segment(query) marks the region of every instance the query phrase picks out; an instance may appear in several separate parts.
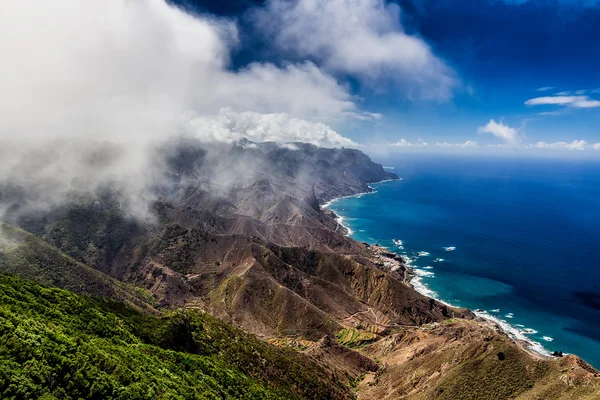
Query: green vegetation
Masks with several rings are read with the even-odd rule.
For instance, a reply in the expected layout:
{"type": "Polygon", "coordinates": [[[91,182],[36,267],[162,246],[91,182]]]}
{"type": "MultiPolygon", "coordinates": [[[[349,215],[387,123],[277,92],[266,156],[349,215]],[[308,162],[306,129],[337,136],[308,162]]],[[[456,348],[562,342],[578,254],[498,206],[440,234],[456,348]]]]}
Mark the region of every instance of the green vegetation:
{"type": "Polygon", "coordinates": [[[120,207],[108,198],[102,204],[98,199],[95,204],[92,199],[82,199],[65,210],[56,221],[44,224],[43,231],[38,233],[44,235],[46,240],[74,258],[88,265],[103,269],[111,265],[121,249],[127,244],[132,242],[142,230],[135,221],[126,217],[120,207]]]}
{"type": "Polygon", "coordinates": [[[505,399],[530,389],[545,376],[552,371],[549,363],[537,362],[520,350],[510,342],[492,341],[488,350],[478,357],[465,361],[442,381],[438,389],[438,397],[444,399],[505,399]]]}
{"type": "Polygon", "coordinates": [[[353,348],[357,348],[372,342],[378,339],[378,336],[374,333],[360,329],[350,328],[340,330],[336,336],[336,341],[341,344],[348,347],[353,348]]]}
{"type": "Polygon", "coordinates": [[[330,371],[316,365],[308,358],[290,350],[277,348],[205,314],[193,311],[179,311],[163,316],[147,315],[116,301],[78,295],[61,289],[51,288],[11,275],[0,274],[0,398],[91,399],[281,399],[307,398],[314,399],[349,398],[350,394],[341,382],[334,380],[330,371]]]}

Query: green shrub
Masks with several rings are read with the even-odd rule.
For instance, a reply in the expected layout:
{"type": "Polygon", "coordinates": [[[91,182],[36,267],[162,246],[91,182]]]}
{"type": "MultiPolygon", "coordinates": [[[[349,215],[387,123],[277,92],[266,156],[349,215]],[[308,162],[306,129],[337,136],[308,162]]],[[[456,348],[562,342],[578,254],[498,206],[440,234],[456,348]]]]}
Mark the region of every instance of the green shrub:
{"type": "Polygon", "coordinates": [[[0,274],[0,398],[5,399],[284,399],[302,398],[320,399],[349,397],[348,390],[341,383],[333,381],[329,373],[306,358],[290,350],[277,348],[205,314],[189,311],[179,311],[160,316],[144,314],[121,303],[79,295],[60,289],[50,288],[10,275],[0,274]]]}

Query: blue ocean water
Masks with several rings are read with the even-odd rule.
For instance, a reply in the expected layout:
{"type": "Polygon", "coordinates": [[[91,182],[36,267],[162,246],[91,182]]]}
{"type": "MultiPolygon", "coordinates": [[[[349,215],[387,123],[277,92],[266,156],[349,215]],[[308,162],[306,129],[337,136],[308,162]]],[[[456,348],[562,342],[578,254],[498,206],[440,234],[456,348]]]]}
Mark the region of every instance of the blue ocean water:
{"type": "Polygon", "coordinates": [[[525,336],[541,344],[549,351],[560,350],[578,355],[595,366],[600,366],[600,161],[510,158],[481,158],[413,156],[388,162],[403,180],[372,185],[377,193],[337,200],[330,207],[344,219],[343,223],[352,230],[351,236],[360,241],[381,244],[398,253],[428,252],[413,261],[413,266],[421,276],[421,281],[440,299],[454,305],[484,310],[520,330],[531,329],[525,336]],[[403,241],[403,250],[393,242],[395,238],[403,241]],[[445,247],[455,247],[455,251],[446,251],[445,247]]]}

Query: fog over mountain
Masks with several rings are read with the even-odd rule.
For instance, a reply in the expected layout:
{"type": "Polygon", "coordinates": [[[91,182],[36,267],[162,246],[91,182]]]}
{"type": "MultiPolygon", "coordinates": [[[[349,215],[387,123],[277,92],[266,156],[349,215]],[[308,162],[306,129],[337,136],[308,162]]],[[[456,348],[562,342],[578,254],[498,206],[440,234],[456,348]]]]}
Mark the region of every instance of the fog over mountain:
{"type": "Polygon", "coordinates": [[[0,174],[3,186],[15,186],[35,197],[35,206],[44,208],[61,202],[68,193],[94,191],[110,182],[116,184],[134,207],[140,214],[150,186],[156,184],[164,161],[156,152],[178,137],[187,137],[209,142],[231,143],[245,137],[257,141],[293,142],[300,141],[327,147],[356,144],[319,121],[332,121],[360,114],[347,89],[312,63],[289,64],[281,67],[270,64],[254,63],[239,71],[229,70],[229,54],[238,45],[236,21],[204,15],[192,15],[161,0],[139,1],[91,1],[61,0],[56,2],[12,2],[3,4],[0,21],[7,33],[0,38],[0,50],[4,60],[0,66],[0,86],[4,89],[0,101],[0,174]]]}

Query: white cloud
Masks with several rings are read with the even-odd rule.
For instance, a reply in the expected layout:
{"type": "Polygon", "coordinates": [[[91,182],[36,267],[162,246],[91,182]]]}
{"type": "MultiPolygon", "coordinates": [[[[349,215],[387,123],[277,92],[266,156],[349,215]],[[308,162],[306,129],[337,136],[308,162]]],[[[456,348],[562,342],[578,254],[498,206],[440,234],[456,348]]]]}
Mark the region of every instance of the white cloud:
{"type": "Polygon", "coordinates": [[[420,138],[415,142],[408,141],[402,137],[400,140],[395,143],[389,145],[394,147],[411,148],[477,148],[478,146],[477,142],[473,141],[466,141],[462,143],[436,142],[431,144],[427,142],[420,138]]]}
{"type": "Polygon", "coordinates": [[[574,107],[579,108],[595,108],[600,107],[600,100],[596,100],[587,98],[587,95],[585,100],[578,101],[573,104],[574,107]]]}
{"type": "Polygon", "coordinates": [[[478,148],[478,145],[476,141],[466,141],[462,143],[454,143],[442,142],[444,143],[437,142],[435,143],[435,147],[456,148],[478,148]]]}
{"type": "Polygon", "coordinates": [[[478,128],[478,133],[488,133],[493,135],[498,138],[502,139],[508,146],[512,146],[514,147],[518,146],[520,142],[520,138],[516,129],[508,126],[502,123],[503,122],[497,123],[495,120],[491,119],[487,125],[478,128]]]}
{"type": "MultiPolygon", "coordinates": [[[[481,146],[476,141],[454,142],[440,142],[430,143],[420,138],[416,141],[407,140],[403,138],[395,143],[391,143],[386,146],[388,151],[393,148],[414,149],[480,149],[484,148],[502,150],[512,149],[513,150],[556,150],[571,151],[600,150],[600,143],[591,144],[583,140],[575,140],[571,142],[560,141],[554,142],[548,142],[540,141],[533,143],[523,143],[522,139],[517,137],[517,143],[511,139],[505,139],[505,143],[491,144],[481,146]]],[[[512,129],[501,124],[497,124],[492,119],[491,123],[479,129],[485,129],[487,134],[492,130],[498,132],[499,137],[504,138],[506,134],[506,130],[512,129]]],[[[382,148],[375,148],[373,151],[381,153],[387,152],[382,148]]],[[[514,128],[508,135],[517,134],[514,128]]]]}
{"type": "Polygon", "coordinates": [[[400,140],[395,143],[390,144],[391,146],[398,147],[429,147],[428,143],[419,138],[417,142],[410,142],[403,138],[400,139],[400,140]]]}
{"type": "Polygon", "coordinates": [[[565,96],[576,95],[580,96],[581,95],[585,95],[586,92],[597,93],[593,90],[589,90],[581,89],[582,90],[570,91],[562,91],[554,94],[554,96],[565,96]]]}
{"type": "Polygon", "coordinates": [[[292,64],[279,68],[271,64],[253,64],[237,72],[228,71],[229,55],[237,43],[237,29],[231,21],[190,15],[160,0],[133,1],[65,0],[38,3],[31,0],[3,3],[0,22],[5,34],[0,35],[0,84],[3,94],[0,98],[0,135],[43,138],[51,136],[88,136],[104,139],[140,139],[174,133],[189,113],[209,115],[217,113],[225,106],[236,110],[269,113],[286,113],[298,118],[333,121],[348,118],[374,118],[375,114],[365,114],[357,108],[348,88],[311,63],[292,64]]]}
{"type": "Polygon", "coordinates": [[[540,141],[533,143],[524,142],[524,138],[519,135],[519,131],[502,123],[498,123],[492,119],[488,124],[478,129],[478,133],[489,133],[503,140],[505,143],[497,144],[491,144],[487,145],[488,148],[507,149],[520,149],[524,150],[533,149],[560,150],[577,150],[581,151],[589,149],[593,149],[600,150],[600,144],[589,144],[584,140],[574,140],[571,142],[560,141],[556,142],[548,142],[540,141]]]}
{"type": "Polygon", "coordinates": [[[108,182],[117,182],[126,190],[128,199],[147,205],[144,197],[155,178],[158,161],[150,149],[176,135],[192,132],[201,139],[231,141],[244,134],[253,139],[276,140],[302,140],[321,145],[354,145],[352,141],[343,137],[321,122],[332,124],[347,118],[378,118],[358,109],[349,88],[311,62],[291,64],[281,67],[266,63],[256,63],[236,72],[229,69],[229,59],[238,42],[236,25],[232,21],[204,16],[193,16],[160,0],[65,0],[45,1],[23,0],[1,2],[0,21],[3,33],[0,37],[0,89],[0,184],[11,182],[43,197],[38,203],[58,204],[72,190],[91,190],[108,182]],[[108,158],[100,167],[95,162],[98,156],[108,158]]]}
{"type": "Polygon", "coordinates": [[[535,145],[536,148],[543,149],[553,149],[572,150],[576,150],[581,151],[585,150],[588,146],[587,142],[584,140],[575,140],[569,143],[563,141],[551,143],[541,142],[537,142],[535,145]]]}
{"type": "Polygon", "coordinates": [[[539,115],[546,116],[557,116],[564,115],[569,113],[569,110],[565,109],[558,109],[560,110],[548,111],[544,112],[540,112],[539,115]]]}
{"type": "Polygon", "coordinates": [[[299,150],[298,146],[293,143],[279,143],[278,146],[285,149],[295,151],[299,150]]]}
{"type": "Polygon", "coordinates": [[[529,106],[546,105],[556,105],[567,106],[577,108],[591,108],[600,107],[600,101],[589,98],[589,96],[549,96],[534,98],[528,100],[524,103],[529,106]]]}
{"type": "Polygon", "coordinates": [[[378,113],[368,112],[365,112],[367,111],[359,113],[351,112],[344,114],[350,118],[352,118],[363,121],[378,120],[382,119],[383,118],[383,114],[378,113]]]}
{"type": "Polygon", "coordinates": [[[402,87],[408,97],[435,99],[449,99],[458,83],[454,73],[444,62],[434,55],[429,45],[420,38],[406,33],[400,23],[400,10],[397,5],[379,0],[269,0],[264,9],[253,14],[256,26],[264,32],[266,37],[273,38],[278,48],[296,57],[307,57],[318,61],[330,71],[357,76],[364,82],[371,83],[382,79],[391,80],[402,87]]]}
{"type": "Polygon", "coordinates": [[[189,127],[192,133],[196,136],[208,138],[215,141],[233,142],[243,138],[256,142],[272,141],[281,143],[296,142],[303,142],[325,147],[358,147],[358,144],[334,131],[327,125],[320,123],[315,123],[291,117],[287,114],[264,114],[253,112],[236,112],[231,109],[227,108],[221,110],[216,116],[202,117],[197,117],[190,120],[189,127]]]}
{"type": "Polygon", "coordinates": [[[544,86],[546,87],[541,87],[536,90],[539,91],[543,91],[541,92],[548,91],[554,89],[554,87],[550,86],[544,86]]]}

